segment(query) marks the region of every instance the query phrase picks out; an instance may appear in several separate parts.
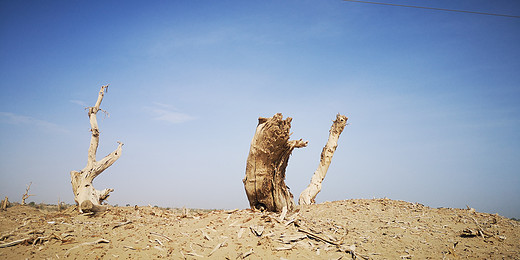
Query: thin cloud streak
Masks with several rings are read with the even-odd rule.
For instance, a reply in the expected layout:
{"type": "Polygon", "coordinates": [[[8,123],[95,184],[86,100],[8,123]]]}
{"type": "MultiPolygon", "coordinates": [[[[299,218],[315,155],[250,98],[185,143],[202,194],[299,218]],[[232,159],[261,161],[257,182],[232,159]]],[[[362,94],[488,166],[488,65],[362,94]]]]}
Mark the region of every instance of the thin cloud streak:
{"type": "Polygon", "coordinates": [[[84,107],[88,107],[88,106],[84,101],[78,100],[69,100],[70,102],[84,107]]]}
{"type": "Polygon", "coordinates": [[[163,121],[175,124],[183,123],[189,121],[194,120],[195,118],[187,114],[180,112],[174,111],[174,109],[170,105],[154,102],[154,106],[152,107],[145,107],[145,109],[149,111],[152,115],[152,119],[155,120],[159,121],[163,121]]]}
{"type": "Polygon", "coordinates": [[[56,124],[43,120],[35,118],[28,116],[20,115],[8,112],[0,112],[0,123],[4,123],[14,125],[21,125],[34,126],[45,131],[52,132],[68,133],[68,130],[56,124]]]}

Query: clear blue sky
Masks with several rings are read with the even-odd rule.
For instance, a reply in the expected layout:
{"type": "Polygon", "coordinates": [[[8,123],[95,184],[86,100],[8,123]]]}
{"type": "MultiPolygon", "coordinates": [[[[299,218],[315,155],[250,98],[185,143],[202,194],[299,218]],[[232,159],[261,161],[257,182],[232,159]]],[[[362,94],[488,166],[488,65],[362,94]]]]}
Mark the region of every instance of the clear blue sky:
{"type": "MultiPolygon", "coordinates": [[[[118,140],[125,143],[122,157],[94,181],[96,189],[115,188],[108,203],[207,208],[247,208],[248,204],[242,182],[249,148],[259,117],[268,117],[278,112],[293,118],[292,138],[309,140],[309,147],[295,150],[287,168],[287,183],[296,198],[306,186],[317,166],[332,121],[338,112],[347,115],[350,122],[341,138],[317,202],[357,198],[387,198],[421,203],[433,207],[472,207],[479,211],[520,218],[520,19],[334,1],[1,1],[0,6],[0,195],[19,202],[28,182],[32,182],[30,201],[56,203],[58,199],[73,204],[69,172],[85,167],[90,136],[88,118],[84,107],[94,105],[101,84],[111,84],[101,106],[111,117],[98,116],[101,133],[98,159],[115,150],[118,140]]],[[[520,15],[520,1],[479,0],[437,1],[383,0],[392,3],[520,15]]]]}

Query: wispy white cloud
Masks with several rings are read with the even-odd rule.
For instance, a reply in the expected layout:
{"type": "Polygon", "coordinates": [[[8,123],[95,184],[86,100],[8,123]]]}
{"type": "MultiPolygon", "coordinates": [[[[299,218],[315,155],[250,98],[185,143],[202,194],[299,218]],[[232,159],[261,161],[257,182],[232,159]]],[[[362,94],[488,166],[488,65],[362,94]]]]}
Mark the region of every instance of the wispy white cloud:
{"type": "Polygon", "coordinates": [[[180,112],[176,109],[170,105],[156,102],[154,102],[153,106],[144,108],[149,111],[152,116],[152,120],[164,121],[175,124],[182,123],[187,121],[194,120],[195,118],[187,114],[180,112]]]}
{"type": "Polygon", "coordinates": [[[69,100],[70,102],[81,106],[86,107],[88,106],[84,101],[78,100],[69,100]]]}
{"type": "Polygon", "coordinates": [[[43,120],[35,118],[28,116],[20,115],[8,112],[0,112],[0,123],[4,123],[14,125],[26,126],[35,127],[39,128],[39,129],[51,132],[68,133],[68,130],[56,124],[43,120]]]}
{"type": "Polygon", "coordinates": [[[158,102],[153,102],[153,105],[157,107],[159,107],[165,109],[174,110],[178,110],[176,109],[172,106],[171,105],[158,102]]]}

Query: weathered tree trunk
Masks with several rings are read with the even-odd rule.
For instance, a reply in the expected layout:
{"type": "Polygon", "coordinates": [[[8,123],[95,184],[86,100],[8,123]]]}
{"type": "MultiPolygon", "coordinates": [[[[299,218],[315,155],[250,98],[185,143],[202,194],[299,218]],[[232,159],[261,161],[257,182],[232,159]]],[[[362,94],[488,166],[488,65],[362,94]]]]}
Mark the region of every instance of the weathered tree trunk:
{"type": "Polygon", "coordinates": [[[306,147],[308,142],[300,140],[289,140],[291,123],[292,119],[289,117],[284,120],[282,114],[279,113],[270,118],[259,118],[259,122],[254,136],[252,140],[246,166],[246,175],[243,181],[247,195],[251,208],[261,210],[267,210],[273,212],[280,212],[285,207],[289,210],[294,209],[294,202],[293,197],[285,183],[285,172],[291,152],[296,148],[306,147]]]}
{"type": "Polygon", "coordinates": [[[102,101],[105,91],[108,87],[108,85],[101,87],[95,106],[87,108],[90,121],[92,135],[90,145],[88,152],[88,158],[86,167],[80,171],[71,171],[71,182],[76,202],[80,212],[95,212],[105,210],[100,204],[109,197],[109,193],[113,191],[113,189],[105,189],[101,191],[95,189],[92,184],[93,180],[106,169],[114,163],[121,155],[123,143],[119,142],[117,149],[99,161],[96,161],[96,154],[99,142],[99,131],[96,114],[100,109],[100,105],[102,101]]]}
{"type": "Polygon", "coordinates": [[[2,200],[0,208],[2,210],[6,210],[9,205],[8,197],[6,196],[4,200],[2,200]]]}
{"type": "Polygon", "coordinates": [[[25,200],[30,197],[32,196],[36,196],[32,194],[28,195],[30,194],[28,194],[30,187],[32,183],[32,182],[29,184],[28,185],[25,192],[22,196],[22,200],[21,205],[26,205],[25,200]]]}
{"type": "Polygon", "coordinates": [[[315,199],[317,195],[321,190],[322,184],[321,184],[325,177],[331,162],[334,153],[337,147],[337,142],[341,133],[344,129],[346,125],[348,118],[345,116],[337,114],[336,119],[333,123],[329,132],[329,138],[325,146],[322,151],[321,156],[320,163],[317,169],[311,179],[311,182],[307,188],[300,194],[299,199],[299,204],[304,205],[315,204],[315,199]]]}

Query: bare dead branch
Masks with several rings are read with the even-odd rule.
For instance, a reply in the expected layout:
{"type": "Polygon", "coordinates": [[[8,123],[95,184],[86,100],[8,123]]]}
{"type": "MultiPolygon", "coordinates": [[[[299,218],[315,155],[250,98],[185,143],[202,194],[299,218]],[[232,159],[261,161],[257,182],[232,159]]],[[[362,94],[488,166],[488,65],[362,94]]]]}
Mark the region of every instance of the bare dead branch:
{"type": "Polygon", "coordinates": [[[333,123],[329,132],[329,138],[325,146],[322,151],[319,165],[317,169],[313,175],[310,183],[306,189],[300,194],[299,199],[299,204],[304,205],[315,204],[315,199],[318,193],[321,191],[322,183],[325,177],[329,167],[331,163],[332,158],[337,147],[337,143],[340,135],[344,129],[347,123],[348,117],[338,114],[337,113],[336,119],[333,123]]]}
{"type": "Polygon", "coordinates": [[[22,200],[21,205],[26,205],[25,200],[26,199],[32,196],[36,196],[32,194],[28,195],[29,190],[32,183],[33,182],[30,182],[27,187],[25,192],[22,196],[22,200]]]}

